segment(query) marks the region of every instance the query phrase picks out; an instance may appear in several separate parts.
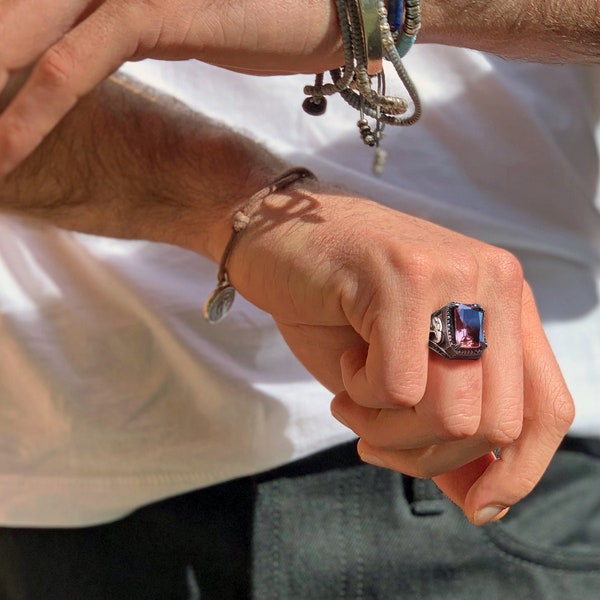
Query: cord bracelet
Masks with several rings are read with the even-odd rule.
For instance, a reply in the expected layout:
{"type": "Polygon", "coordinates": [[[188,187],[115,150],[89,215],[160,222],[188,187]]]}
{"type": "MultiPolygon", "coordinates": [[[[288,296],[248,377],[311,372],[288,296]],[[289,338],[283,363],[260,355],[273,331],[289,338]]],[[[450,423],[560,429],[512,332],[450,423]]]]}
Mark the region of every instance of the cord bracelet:
{"type": "Polygon", "coordinates": [[[294,167],[285,172],[274,181],[261,189],[252,196],[244,207],[235,213],[232,223],[232,232],[224,251],[219,264],[216,287],[204,304],[203,313],[205,320],[211,324],[216,324],[227,316],[235,299],[235,289],[230,281],[227,269],[227,262],[239,234],[246,229],[257,209],[267,196],[281,190],[302,179],[309,178],[316,180],[316,176],[309,170],[303,167],[294,167]]]}

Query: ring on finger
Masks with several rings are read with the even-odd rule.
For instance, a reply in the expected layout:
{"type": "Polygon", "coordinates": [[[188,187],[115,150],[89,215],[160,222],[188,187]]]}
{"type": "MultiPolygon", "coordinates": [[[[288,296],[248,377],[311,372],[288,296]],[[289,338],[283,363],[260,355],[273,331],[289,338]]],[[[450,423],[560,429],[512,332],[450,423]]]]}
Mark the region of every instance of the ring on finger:
{"type": "Polygon", "coordinates": [[[480,358],[487,345],[483,324],[484,310],[480,305],[455,302],[450,302],[431,314],[429,348],[446,359],[475,360],[480,358]]]}

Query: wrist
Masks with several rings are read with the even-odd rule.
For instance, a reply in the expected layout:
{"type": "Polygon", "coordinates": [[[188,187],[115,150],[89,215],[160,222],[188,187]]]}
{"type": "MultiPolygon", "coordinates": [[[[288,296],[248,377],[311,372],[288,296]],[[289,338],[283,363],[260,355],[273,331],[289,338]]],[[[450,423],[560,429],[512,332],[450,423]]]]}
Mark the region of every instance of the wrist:
{"type": "Polygon", "coordinates": [[[294,167],[287,170],[270,183],[253,194],[243,207],[234,214],[230,235],[220,260],[217,275],[217,286],[206,302],[204,308],[204,316],[207,321],[214,324],[222,320],[228,313],[235,296],[235,292],[229,272],[229,259],[236,246],[248,227],[260,227],[262,215],[264,219],[263,204],[268,204],[273,195],[287,193],[291,201],[295,194],[287,189],[296,183],[306,179],[315,179],[314,174],[305,168],[301,167],[294,167]]]}
{"type": "MultiPolygon", "coordinates": [[[[227,274],[231,286],[249,301],[264,310],[276,316],[280,308],[279,302],[290,294],[295,286],[290,279],[293,273],[297,278],[307,268],[315,267],[315,262],[309,258],[312,254],[307,233],[319,219],[315,215],[320,209],[319,195],[310,188],[319,188],[319,184],[313,181],[304,180],[295,183],[266,197],[243,232],[239,235],[227,258],[227,274]]],[[[309,282],[310,276],[306,272],[305,282],[309,282]]]]}
{"type": "Polygon", "coordinates": [[[239,221],[239,215],[246,215],[251,222],[255,217],[251,204],[256,203],[255,197],[270,185],[290,167],[282,161],[274,159],[267,165],[258,165],[256,160],[248,155],[241,161],[232,163],[240,165],[231,172],[215,178],[199,177],[197,172],[191,175],[186,186],[186,208],[179,214],[176,229],[177,240],[169,242],[203,255],[219,265],[230,242],[236,221],[239,221]]]}

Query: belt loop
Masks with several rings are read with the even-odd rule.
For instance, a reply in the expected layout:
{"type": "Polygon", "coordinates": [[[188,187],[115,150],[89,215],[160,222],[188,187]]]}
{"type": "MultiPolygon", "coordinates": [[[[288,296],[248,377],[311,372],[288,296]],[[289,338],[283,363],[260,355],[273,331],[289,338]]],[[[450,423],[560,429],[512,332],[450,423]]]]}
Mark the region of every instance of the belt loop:
{"type": "Polygon", "coordinates": [[[447,499],[431,479],[408,478],[407,484],[407,498],[409,502],[411,511],[416,516],[433,516],[442,514],[445,511],[447,499]]]}

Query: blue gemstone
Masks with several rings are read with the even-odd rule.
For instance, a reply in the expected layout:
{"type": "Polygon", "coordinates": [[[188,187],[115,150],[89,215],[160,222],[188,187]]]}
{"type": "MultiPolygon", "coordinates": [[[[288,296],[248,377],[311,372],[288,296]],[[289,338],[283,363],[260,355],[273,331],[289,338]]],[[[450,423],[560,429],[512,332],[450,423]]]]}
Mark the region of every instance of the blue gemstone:
{"type": "Polygon", "coordinates": [[[459,346],[462,349],[479,349],[485,345],[485,341],[483,327],[483,309],[477,305],[469,304],[458,304],[453,307],[454,331],[454,344],[459,346]]]}

